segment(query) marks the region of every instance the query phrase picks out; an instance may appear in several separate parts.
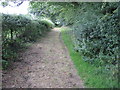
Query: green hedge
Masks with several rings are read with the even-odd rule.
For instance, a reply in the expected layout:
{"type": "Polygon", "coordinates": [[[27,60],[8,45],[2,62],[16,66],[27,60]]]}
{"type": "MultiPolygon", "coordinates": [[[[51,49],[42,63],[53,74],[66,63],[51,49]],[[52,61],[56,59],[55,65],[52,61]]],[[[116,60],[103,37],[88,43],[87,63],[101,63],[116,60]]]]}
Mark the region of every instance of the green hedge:
{"type": "MultiPolygon", "coordinates": [[[[81,53],[82,53],[83,57],[83,61],[84,60],[98,67],[102,67],[101,66],[109,72],[111,72],[111,77],[118,78],[117,76],[118,74],[118,66],[119,52],[118,47],[119,49],[119,37],[120,39],[119,31],[120,27],[118,19],[118,15],[117,10],[118,12],[118,7],[117,3],[103,3],[95,12],[94,7],[95,9],[96,5],[94,2],[93,5],[86,4],[87,6],[87,7],[83,9],[85,10],[79,13],[77,10],[76,14],[81,14],[80,16],[76,16],[76,21],[73,26],[74,38],[75,46],[75,50],[81,53]],[[107,5],[104,7],[107,7],[106,13],[103,13],[103,10],[106,8],[100,8],[105,4],[107,5]],[[109,11],[112,10],[114,11],[109,11]]],[[[100,4],[102,3],[98,3],[98,5],[100,4]]],[[[79,10],[81,11],[80,8],[79,10]]]]}
{"type": "MultiPolygon", "coordinates": [[[[2,16],[2,42],[3,40],[2,45],[2,55],[3,63],[3,67],[5,66],[4,62],[6,61],[9,62],[14,61],[16,60],[18,56],[18,52],[21,48],[25,48],[26,41],[27,42],[36,41],[36,40],[47,33],[44,32],[48,32],[50,29],[49,24],[45,23],[38,19],[37,20],[28,18],[26,16],[22,15],[13,15],[5,14],[1,14],[2,16]]],[[[53,24],[52,21],[51,23],[53,24]]],[[[48,23],[50,23],[49,21],[48,23]]]]}
{"type": "MultiPolygon", "coordinates": [[[[84,61],[92,65],[96,66],[97,69],[98,67],[98,73],[99,71],[104,72],[108,72],[105,74],[109,76],[107,77],[112,80],[118,80],[118,60],[120,59],[119,56],[119,51],[120,45],[119,47],[120,37],[120,24],[118,18],[118,3],[112,2],[113,3],[104,2],[99,3],[95,2],[87,3],[78,2],[77,5],[74,6],[70,8],[66,7],[63,12],[63,16],[65,20],[66,22],[67,20],[68,25],[71,25],[72,31],[70,31],[72,39],[74,43],[74,50],[80,53],[80,56],[82,53],[82,57],[84,61]],[[69,15],[69,17],[65,16],[68,15],[69,15]]],[[[113,87],[115,86],[110,86],[113,87]]]]}

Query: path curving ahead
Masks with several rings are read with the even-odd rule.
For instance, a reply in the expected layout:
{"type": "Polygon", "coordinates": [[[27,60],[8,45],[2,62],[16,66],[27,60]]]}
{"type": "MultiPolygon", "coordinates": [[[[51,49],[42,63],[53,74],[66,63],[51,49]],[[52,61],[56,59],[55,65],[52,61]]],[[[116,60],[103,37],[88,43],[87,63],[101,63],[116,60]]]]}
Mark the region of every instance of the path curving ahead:
{"type": "Polygon", "coordinates": [[[15,62],[11,68],[7,71],[3,71],[3,85],[2,83],[3,88],[42,88],[82,88],[84,87],[82,82],[80,79],[74,66],[71,59],[70,58],[68,52],[66,48],[60,40],[59,36],[60,34],[59,28],[56,28],[49,32],[47,36],[40,39],[40,41],[32,45],[26,52],[22,53],[22,61],[20,62],[15,62]]]}

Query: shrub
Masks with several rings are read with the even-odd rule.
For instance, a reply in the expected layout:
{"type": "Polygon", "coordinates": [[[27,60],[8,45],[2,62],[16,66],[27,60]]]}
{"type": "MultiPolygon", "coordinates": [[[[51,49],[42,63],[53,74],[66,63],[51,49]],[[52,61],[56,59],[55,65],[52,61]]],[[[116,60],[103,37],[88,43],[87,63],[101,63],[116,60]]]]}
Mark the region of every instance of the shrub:
{"type": "Polygon", "coordinates": [[[5,60],[0,60],[0,63],[2,63],[2,68],[0,65],[0,69],[6,69],[8,66],[8,62],[5,60]]]}
{"type": "Polygon", "coordinates": [[[52,21],[46,18],[42,19],[40,21],[45,24],[48,28],[54,28],[55,25],[54,24],[52,21]]]}
{"type": "MultiPolygon", "coordinates": [[[[119,50],[118,50],[120,47],[119,46],[120,36],[119,27],[120,29],[120,24],[118,20],[118,3],[79,3],[79,5],[73,8],[70,8],[74,10],[68,10],[72,12],[67,12],[67,14],[72,14],[72,15],[68,15],[71,17],[65,17],[68,24],[68,25],[70,24],[72,25],[71,28],[72,28],[71,35],[74,45],[75,50],[81,54],[82,54],[83,60],[88,63],[97,67],[103,71],[107,71],[107,69],[110,73],[108,74],[110,78],[110,79],[117,80],[118,80],[118,66],[119,54],[119,50]],[[72,24],[71,24],[71,20],[72,20],[72,24]],[[73,13],[74,13],[76,14],[73,15],[73,13]],[[102,67],[104,68],[99,68],[102,67]]],[[[65,10],[64,13],[66,13],[65,10]]]]}
{"type": "MultiPolygon", "coordinates": [[[[44,20],[42,21],[38,19],[36,20],[25,17],[27,16],[21,15],[16,15],[2,14],[2,42],[3,40],[2,47],[2,59],[6,60],[6,62],[9,61],[9,62],[11,61],[15,61],[17,59],[18,55],[19,49],[24,48],[26,42],[35,41],[41,36],[45,34],[49,29],[50,31],[50,27],[53,27],[53,23],[48,20],[44,20]]],[[[6,64],[3,64],[3,68],[4,66],[6,64]]]]}

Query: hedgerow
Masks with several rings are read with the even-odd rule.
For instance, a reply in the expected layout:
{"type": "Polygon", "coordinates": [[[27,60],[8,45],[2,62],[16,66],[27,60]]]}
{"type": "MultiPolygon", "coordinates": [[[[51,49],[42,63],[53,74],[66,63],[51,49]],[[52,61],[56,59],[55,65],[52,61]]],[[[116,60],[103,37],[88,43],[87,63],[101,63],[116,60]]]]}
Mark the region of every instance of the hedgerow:
{"type": "MultiPolygon", "coordinates": [[[[108,79],[117,81],[119,73],[118,70],[119,50],[120,34],[119,28],[120,30],[120,24],[118,18],[118,4],[117,2],[111,3],[106,2],[96,3],[85,3],[77,2],[75,3],[66,3],[66,5],[63,5],[64,7],[62,14],[59,14],[63,16],[61,16],[67,23],[72,29],[73,30],[69,32],[72,38],[72,40],[74,43],[74,49],[77,53],[78,51],[82,57],[84,61],[92,65],[96,66],[97,69],[96,69],[95,73],[102,73],[109,77],[108,78],[108,79]],[[71,4],[74,6],[69,8],[68,9],[69,5],[67,4],[71,4]]],[[[111,87],[117,87],[113,85],[112,85],[111,87]]]]}
{"type": "Polygon", "coordinates": [[[83,61],[84,60],[89,63],[98,67],[104,67],[104,69],[111,73],[111,77],[113,77],[117,79],[118,72],[118,68],[119,50],[118,52],[119,44],[119,26],[120,26],[118,22],[118,12],[117,14],[118,7],[117,3],[103,3],[96,11],[94,9],[96,6],[94,2],[92,5],[92,8],[90,4],[85,4],[87,5],[86,9],[84,5],[84,10],[83,12],[80,6],[79,10],[75,13],[78,15],[80,14],[80,16],[76,16],[76,19],[74,24],[73,25],[73,29],[74,37],[73,35],[74,40],[73,40],[75,44],[75,50],[81,53],[82,53],[83,57],[83,61]],[[103,10],[106,8],[100,8],[100,7],[104,7],[102,6],[106,4],[107,5],[105,6],[110,8],[107,8],[106,13],[103,13],[103,10]],[[88,8],[89,6],[89,10],[88,8]],[[111,11],[112,10],[114,11],[111,11]]]}
{"type": "Polygon", "coordinates": [[[51,24],[49,23],[53,24],[52,22],[48,22],[44,23],[44,22],[38,19],[36,20],[37,19],[27,18],[26,16],[22,15],[16,15],[2,14],[2,54],[3,68],[7,67],[7,66],[9,62],[14,61],[18,58],[19,54],[18,53],[20,49],[25,47],[25,43],[28,42],[35,41],[42,36],[46,34],[44,33],[50,30],[49,24],[51,24]],[[7,60],[8,63],[6,63],[7,60]]]}

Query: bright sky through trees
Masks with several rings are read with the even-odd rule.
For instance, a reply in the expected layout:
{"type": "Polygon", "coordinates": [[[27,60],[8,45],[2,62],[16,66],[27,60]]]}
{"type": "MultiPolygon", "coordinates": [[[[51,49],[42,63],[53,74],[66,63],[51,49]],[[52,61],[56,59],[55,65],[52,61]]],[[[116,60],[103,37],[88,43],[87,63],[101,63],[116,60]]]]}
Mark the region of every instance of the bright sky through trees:
{"type": "MultiPolygon", "coordinates": [[[[0,13],[5,13],[8,14],[6,13],[11,14],[27,14],[28,12],[29,1],[25,1],[19,6],[14,7],[8,6],[4,7],[0,6],[0,13]]],[[[12,1],[10,4],[13,5],[12,1]]]]}

